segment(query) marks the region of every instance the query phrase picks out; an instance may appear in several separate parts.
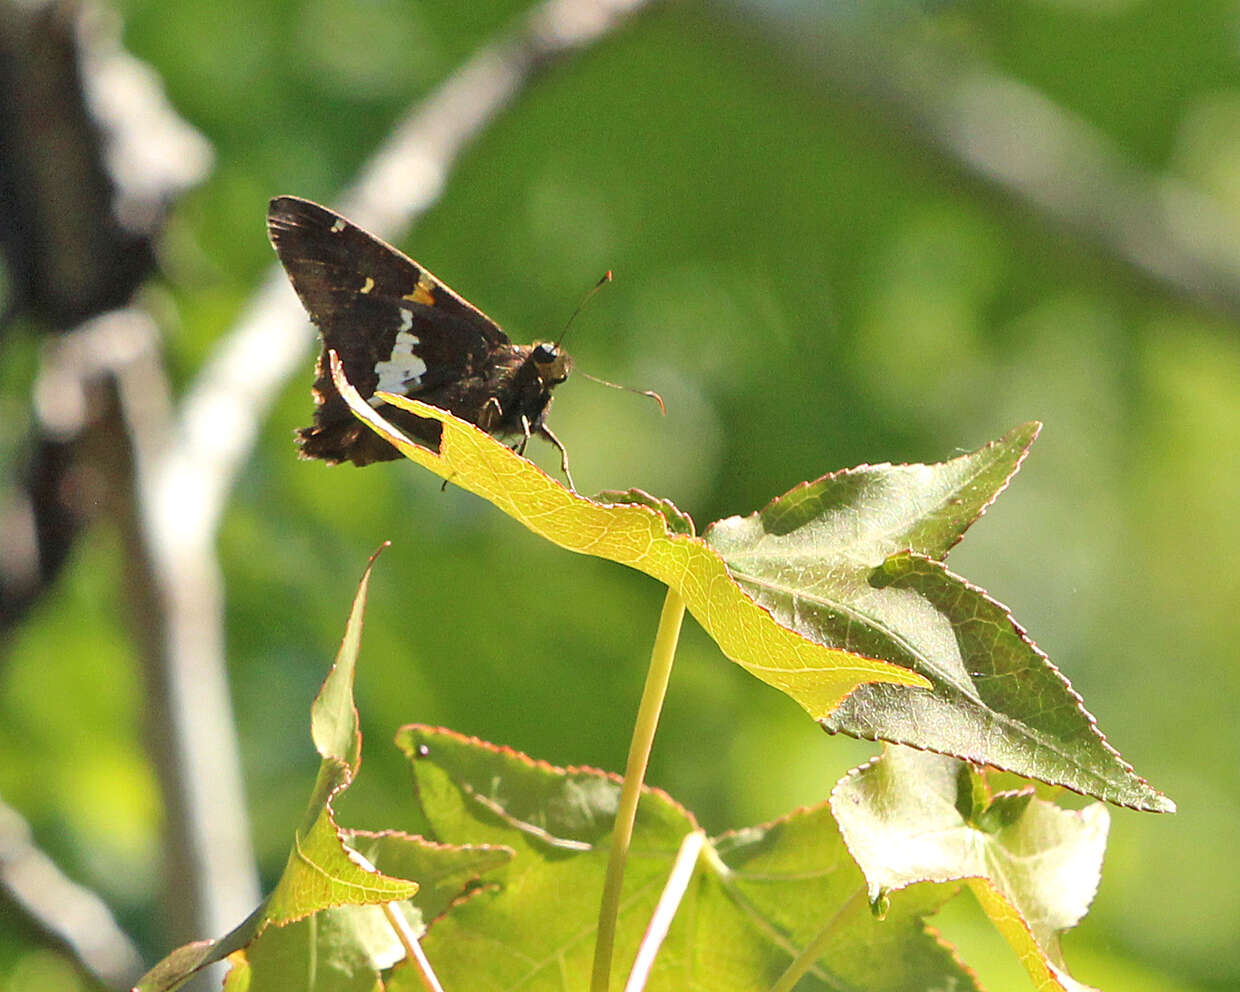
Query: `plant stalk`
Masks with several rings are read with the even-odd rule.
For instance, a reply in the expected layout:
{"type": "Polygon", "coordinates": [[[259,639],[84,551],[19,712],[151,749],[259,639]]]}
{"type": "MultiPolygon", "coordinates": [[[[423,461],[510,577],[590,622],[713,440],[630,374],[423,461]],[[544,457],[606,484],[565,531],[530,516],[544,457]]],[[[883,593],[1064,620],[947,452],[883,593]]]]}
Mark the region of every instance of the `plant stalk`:
{"type": "Polygon", "coordinates": [[[669,588],[665,599],[632,737],[614,828],[610,855],[600,908],[590,992],[608,992],[624,872],[643,781],[668,684],[685,610],[685,603],[677,592],[669,588]]]}
{"type": "Polygon", "coordinates": [[[445,992],[422,949],[419,941],[396,903],[388,903],[381,906],[384,914],[406,952],[407,958],[415,969],[423,987],[429,992],[445,992]]]}
{"type": "Polygon", "coordinates": [[[697,830],[685,835],[666,884],[636,955],[624,992],[639,992],[646,988],[655,959],[692,880],[706,837],[703,831],[697,830]]]}

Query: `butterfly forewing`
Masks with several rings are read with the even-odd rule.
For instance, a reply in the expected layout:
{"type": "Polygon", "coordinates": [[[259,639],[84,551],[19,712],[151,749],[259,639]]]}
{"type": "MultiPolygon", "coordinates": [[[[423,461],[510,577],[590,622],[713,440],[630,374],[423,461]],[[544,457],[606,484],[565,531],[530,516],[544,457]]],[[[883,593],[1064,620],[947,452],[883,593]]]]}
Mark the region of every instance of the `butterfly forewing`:
{"type": "Polygon", "coordinates": [[[294,287],[323,336],[325,347],[337,351],[353,384],[367,396],[377,382],[376,365],[391,358],[396,339],[402,330],[419,341],[410,349],[422,358],[429,370],[449,365],[461,370],[482,364],[495,347],[510,343],[501,328],[407,256],[324,207],[295,197],[278,197],[271,202],[268,218],[269,236],[294,287]]]}
{"type": "MultiPolygon", "coordinates": [[[[495,352],[509,350],[511,342],[498,325],[401,252],[324,207],[299,198],[284,196],[271,200],[268,216],[269,237],[300,299],[320,331],[323,342],[315,388],[317,404],[314,426],[300,433],[304,454],[336,461],[350,459],[359,464],[398,456],[396,450],[361,431],[331,383],[326,360],[327,350],[337,351],[350,382],[368,399],[378,388],[408,395],[428,395],[432,403],[443,386],[468,380],[493,362],[495,352]]],[[[438,428],[418,420],[411,425],[429,441],[437,440],[438,428]]]]}

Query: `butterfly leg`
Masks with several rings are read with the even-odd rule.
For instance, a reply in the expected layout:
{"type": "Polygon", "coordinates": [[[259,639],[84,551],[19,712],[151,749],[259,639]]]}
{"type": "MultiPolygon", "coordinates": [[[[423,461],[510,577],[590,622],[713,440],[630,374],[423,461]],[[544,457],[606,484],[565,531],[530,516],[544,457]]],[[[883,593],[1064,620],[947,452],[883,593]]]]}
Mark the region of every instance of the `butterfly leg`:
{"type": "Polygon", "coordinates": [[[499,400],[494,396],[490,396],[484,404],[477,419],[478,426],[489,434],[503,418],[503,410],[499,400]]]}
{"type": "Polygon", "coordinates": [[[539,426],[538,432],[559,450],[561,457],[561,468],[571,490],[576,492],[576,488],[569,469],[568,453],[565,447],[555,434],[544,424],[539,426]]]}
{"type": "Polygon", "coordinates": [[[524,414],[520,417],[523,430],[523,438],[514,449],[519,455],[524,456],[527,445],[531,436],[530,424],[528,419],[524,414]]]}

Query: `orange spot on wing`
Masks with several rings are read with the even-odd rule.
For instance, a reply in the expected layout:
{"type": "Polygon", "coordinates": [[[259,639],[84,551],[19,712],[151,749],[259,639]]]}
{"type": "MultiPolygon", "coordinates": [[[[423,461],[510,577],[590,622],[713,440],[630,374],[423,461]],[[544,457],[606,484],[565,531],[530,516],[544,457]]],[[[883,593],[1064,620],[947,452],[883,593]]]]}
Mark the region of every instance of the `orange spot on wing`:
{"type": "Polygon", "coordinates": [[[432,288],[420,280],[411,294],[406,294],[403,298],[419,304],[428,305],[434,305],[435,301],[432,288]]]}

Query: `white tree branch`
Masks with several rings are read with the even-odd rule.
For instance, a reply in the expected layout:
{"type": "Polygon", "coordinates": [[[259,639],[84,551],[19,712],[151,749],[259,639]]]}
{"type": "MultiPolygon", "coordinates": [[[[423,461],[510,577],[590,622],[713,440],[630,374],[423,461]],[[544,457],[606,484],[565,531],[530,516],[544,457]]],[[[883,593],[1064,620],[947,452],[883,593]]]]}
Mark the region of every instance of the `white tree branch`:
{"type": "MultiPolygon", "coordinates": [[[[241,788],[236,748],[197,728],[222,721],[202,719],[205,711],[223,715],[223,726],[232,725],[224,668],[221,579],[215,549],[218,526],[229,493],[252,450],[259,428],[283,383],[306,362],[313,342],[305,315],[278,266],[274,266],[233,330],[220,342],[181,401],[169,438],[145,462],[140,481],[143,522],[166,617],[166,648],[184,786],[184,808],[194,840],[195,877],[217,881],[203,905],[197,925],[201,936],[223,933],[244,917],[257,901],[244,818],[216,813],[233,807],[241,788]]],[[[464,148],[505,109],[538,72],[552,62],[605,37],[650,0],[546,0],[504,38],[480,50],[401,122],[339,202],[350,218],[379,235],[393,240],[438,198],[445,179],[464,148]]]]}

